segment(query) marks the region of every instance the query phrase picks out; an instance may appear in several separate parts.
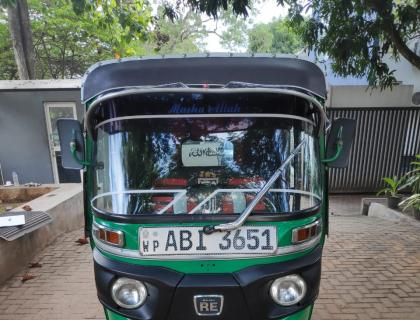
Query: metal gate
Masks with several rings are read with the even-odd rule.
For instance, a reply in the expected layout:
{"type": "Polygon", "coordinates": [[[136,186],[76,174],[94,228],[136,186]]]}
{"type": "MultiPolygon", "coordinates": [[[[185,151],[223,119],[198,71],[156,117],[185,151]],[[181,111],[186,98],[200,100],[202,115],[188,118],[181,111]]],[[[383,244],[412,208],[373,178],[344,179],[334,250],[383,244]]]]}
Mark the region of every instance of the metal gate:
{"type": "Polygon", "coordinates": [[[350,156],[349,167],[342,169],[330,169],[329,180],[329,190],[333,193],[351,192],[356,193],[368,193],[375,192],[383,186],[382,177],[400,176],[409,170],[410,164],[416,154],[420,154],[420,108],[413,107],[405,108],[329,108],[327,111],[331,120],[340,117],[356,119],[357,123],[355,138],[350,156]]]}

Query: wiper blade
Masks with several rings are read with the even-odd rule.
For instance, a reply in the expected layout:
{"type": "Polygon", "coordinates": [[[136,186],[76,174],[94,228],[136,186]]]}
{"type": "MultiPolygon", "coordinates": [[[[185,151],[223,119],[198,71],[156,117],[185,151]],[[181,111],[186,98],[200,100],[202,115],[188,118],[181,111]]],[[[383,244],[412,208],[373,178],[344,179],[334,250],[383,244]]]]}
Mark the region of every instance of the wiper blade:
{"type": "Polygon", "coordinates": [[[288,165],[302,149],[305,144],[306,146],[307,139],[305,136],[303,139],[290,154],[282,164],[275,172],[265,184],[258,192],[255,197],[238,218],[238,219],[232,222],[213,226],[205,226],[203,229],[204,233],[210,234],[216,231],[227,231],[236,229],[242,226],[253,210],[254,208],[263,197],[270,189],[276,180],[277,180],[288,165]]]}

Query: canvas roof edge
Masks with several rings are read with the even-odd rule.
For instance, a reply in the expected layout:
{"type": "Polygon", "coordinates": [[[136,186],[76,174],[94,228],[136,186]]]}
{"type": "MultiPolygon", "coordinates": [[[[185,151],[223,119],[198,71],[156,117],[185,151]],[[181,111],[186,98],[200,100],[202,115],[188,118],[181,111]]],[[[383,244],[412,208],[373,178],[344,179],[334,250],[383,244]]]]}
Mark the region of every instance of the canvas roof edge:
{"type": "Polygon", "coordinates": [[[141,57],[133,57],[99,62],[91,66],[84,75],[81,87],[81,98],[84,103],[98,96],[114,89],[125,89],[144,86],[157,86],[172,83],[199,84],[219,84],[224,85],[232,81],[266,85],[288,86],[301,88],[324,99],[326,98],[327,92],[324,73],[317,65],[310,61],[294,55],[250,54],[195,54],[193,55],[176,55],[141,57]]]}

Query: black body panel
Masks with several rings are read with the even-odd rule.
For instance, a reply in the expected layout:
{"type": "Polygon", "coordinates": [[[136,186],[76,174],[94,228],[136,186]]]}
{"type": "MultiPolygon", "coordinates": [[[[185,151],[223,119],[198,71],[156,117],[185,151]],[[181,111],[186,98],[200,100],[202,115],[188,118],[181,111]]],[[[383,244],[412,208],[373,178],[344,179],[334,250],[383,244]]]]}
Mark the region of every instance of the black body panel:
{"type": "Polygon", "coordinates": [[[285,262],[263,265],[252,266],[231,274],[183,274],[166,268],[132,265],[115,261],[104,257],[96,248],[94,252],[95,276],[99,299],[106,308],[131,319],[142,320],[148,319],[152,320],[196,320],[209,318],[205,316],[197,316],[194,305],[194,296],[201,295],[223,295],[224,301],[222,312],[219,316],[211,316],[213,320],[247,319],[252,320],[277,319],[298,312],[313,303],[318,294],[320,280],[322,247],[318,246],[309,254],[297,259],[285,262]],[[119,276],[125,276],[144,281],[149,293],[148,297],[144,305],[137,309],[129,310],[118,307],[111,298],[110,291],[113,281],[119,276]],[[307,284],[307,293],[304,299],[297,305],[285,307],[274,303],[269,294],[269,287],[276,278],[293,273],[299,274],[307,284]]]}
{"type": "Polygon", "coordinates": [[[216,84],[225,85],[230,82],[241,82],[264,85],[302,88],[323,98],[326,98],[326,87],[324,75],[321,69],[314,63],[291,56],[287,57],[232,55],[217,56],[213,55],[204,56],[154,57],[141,59],[133,58],[100,62],[89,69],[86,73],[82,86],[82,101],[85,102],[99,94],[115,89],[140,86],[156,86],[174,83],[195,84],[216,84]]]}
{"type": "Polygon", "coordinates": [[[250,315],[241,288],[231,274],[225,274],[207,275],[186,275],[176,289],[174,298],[169,315],[168,320],[187,320],[208,318],[208,316],[197,316],[194,306],[194,296],[201,295],[223,295],[224,299],[222,313],[218,316],[210,316],[212,320],[232,319],[251,320],[250,315]]]}
{"type": "Polygon", "coordinates": [[[117,313],[133,319],[166,319],[168,310],[164,306],[170,306],[175,289],[182,278],[183,274],[165,268],[157,267],[146,267],[118,262],[106,258],[95,248],[93,254],[94,260],[95,280],[97,288],[98,297],[103,305],[117,313]],[[120,308],[113,300],[110,293],[112,283],[119,277],[127,277],[139,280],[144,282],[147,288],[148,294],[154,298],[149,298],[143,306],[137,309],[131,310],[120,308]]]}
{"type": "Polygon", "coordinates": [[[287,316],[300,310],[312,303],[317,297],[320,283],[321,267],[321,256],[322,250],[319,245],[311,254],[300,259],[293,260],[287,263],[287,267],[282,263],[249,267],[233,274],[243,289],[253,319],[276,319],[287,316]],[[299,274],[305,280],[308,290],[302,301],[296,305],[286,307],[275,304],[272,300],[268,293],[273,280],[279,277],[284,276],[291,273],[299,274]]]}

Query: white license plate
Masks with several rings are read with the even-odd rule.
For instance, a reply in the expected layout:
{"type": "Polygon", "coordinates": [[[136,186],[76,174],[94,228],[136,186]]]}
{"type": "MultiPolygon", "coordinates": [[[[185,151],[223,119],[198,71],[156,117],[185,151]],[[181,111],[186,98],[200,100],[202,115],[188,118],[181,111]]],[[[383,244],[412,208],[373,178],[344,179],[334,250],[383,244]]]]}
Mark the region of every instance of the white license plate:
{"type": "Polygon", "coordinates": [[[264,255],[273,254],[277,248],[277,229],[273,226],[246,226],[231,231],[223,232],[215,232],[209,235],[205,234],[202,227],[161,227],[139,228],[139,234],[140,254],[144,256],[196,255],[264,255]]]}

